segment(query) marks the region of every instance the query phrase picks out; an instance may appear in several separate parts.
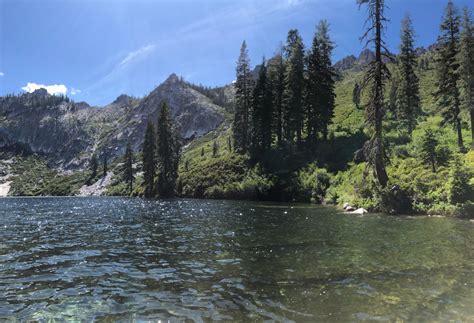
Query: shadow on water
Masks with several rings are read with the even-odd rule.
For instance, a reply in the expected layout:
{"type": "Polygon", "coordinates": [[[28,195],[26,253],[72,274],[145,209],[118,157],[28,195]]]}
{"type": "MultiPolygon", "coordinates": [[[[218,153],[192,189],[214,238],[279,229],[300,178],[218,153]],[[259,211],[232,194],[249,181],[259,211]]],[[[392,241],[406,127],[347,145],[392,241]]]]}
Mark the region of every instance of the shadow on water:
{"type": "Polygon", "coordinates": [[[351,217],[331,208],[297,205],[226,201],[184,200],[151,201],[119,198],[46,198],[42,199],[0,199],[0,319],[12,320],[93,319],[122,321],[164,319],[180,320],[301,321],[406,320],[415,321],[474,320],[474,227],[473,223],[441,218],[401,218],[378,215],[351,217]]]}

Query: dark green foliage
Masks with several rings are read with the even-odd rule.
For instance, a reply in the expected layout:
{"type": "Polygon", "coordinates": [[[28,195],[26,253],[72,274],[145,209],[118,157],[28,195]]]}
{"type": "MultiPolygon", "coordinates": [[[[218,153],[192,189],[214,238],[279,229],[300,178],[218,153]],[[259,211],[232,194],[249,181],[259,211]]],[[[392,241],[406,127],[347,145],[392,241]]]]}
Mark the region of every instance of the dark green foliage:
{"type": "Polygon", "coordinates": [[[367,22],[370,23],[366,32],[362,38],[370,37],[367,41],[367,43],[373,42],[375,49],[375,60],[369,64],[364,80],[363,87],[369,87],[369,100],[366,106],[366,123],[370,126],[373,133],[367,155],[369,163],[379,184],[384,188],[388,182],[388,177],[385,166],[385,155],[382,132],[383,130],[384,104],[384,89],[386,80],[390,77],[390,73],[382,57],[382,50],[388,51],[382,38],[382,31],[385,22],[384,11],[385,8],[383,0],[358,0],[359,5],[367,4],[369,16],[367,22]]]}
{"type": "Polygon", "coordinates": [[[271,88],[270,88],[267,76],[267,69],[264,59],[260,68],[259,75],[253,92],[251,114],[252,118],[251,137],[251,147],[250,152],[254,160],[257,159],[266,151],[271,148],[272,138],[272,118],[273,114],[272,109],[272,103],[271,88]]]}
{"type": "Polygon", "coordinates": [[[123,179],[126,183],[130,194],[133,190],[134,173],[133,164],[133,151],[132,151],[130,143],[128,141],[124,157],[122,173],[123,179]]]}
{"type": "Polygon", "coordinates": [[[218,154],[218,150],[219,148],[216,140],[215,142],[214,140],[213,145],[213,150],[212,154],[213,158],[216,158],[218,154]]]}
{"type": "Polygon", "coordinates": [[[176,182],[178,175],[178,167],[181,147],[175,130],[173,126],[171,118],[167,104],[164,102],[162,103],[158,122],[156,134],[157,138],[157,192],[160,197],[171,197],[175,195],[176,182]]]}
{"type": "Polygon", "coordinates": [[[471,172],[464,164],[460,157],[456,157],[453,162],[450,177],[450,194],[449,198],[451,203],[456,204],[460,204],[464,203],[468,201],[474,201],[474,188],[470,185],[469,181],[473,174],[471,172]]]}
{"type": "Polygon", "coordinates": [[[471,148],[474,148],[474,28],[468,8],[464,8],[463,23],[463,28],[460,41],[461,43],[460,49],[461,59],[461,77],[463,89],[463,101],[465,108],[470,114],[471,131],[472,143],[471,148]]]}
{"type": "Polygon", "coordinates": [[[329,26],[326,20],[322,20],[318,26],[316,36],[318,38],[320,63],[321,68],[320,73],[320,85],[321,89],[320,96],[320,104],[317,115],[319,122],[319,130],[324,140],[327,140],[328,134],[328,127],[331,122],[334,115],[335,101],[335,80],[336,74],[333,68],[331,59],[334,46],[329,36],[329,26]]]}
{"type": "Polygon", "coordinates": [[[398,84],[397,107],[398,112],[397,114],[398,120],[403,128],[405,128],[410,136],[417,123],[417,118],[422,112],[420,103],[419,88],[419,79],[416,73],[417,67],[417,57],[414,45],[414,31],[410,17],[407,15],[402,22],[401,39],[399,60],[398,67],[399,80],[398,84]]]}
{"type": "Polygon", "coordinates": [[[433,172],[436,172],[437,152],[438,141],[435,135],[431,129],[427,129],[429,130],[425,130],[425,133],[421,139],[420,156],[423,162],[431,166],[433,172]]]}
{"type": "Polygon", "coordinates": [[[91,184],[91,183],[94,178],[96,178],[98,169],[98,162],[96,154],[92,154],[91,158],[89,162],[89,169],[91,173],[90,177],[87,182],[89,183],[87,184],[91,184]]]}
{"type": "Polygon", "coordinates": [[[104,153],[103,158],[103,177],[105,178],[107,176],[108,168],[108,162],[107,155],[108,154],[104,153]]]}
{"type": "Polygon", "coordinates": [[[143,160],[143,166],[144,188],[144,196],[149,198],[154,196],[155,190],[155,169],[156,165],[155,156],[155,149],[156,145],[155,134],[155,129],[152,122],[149,120],[147,124],[143,146],[143,152],[142,156],[143,160]]]}
{"type": "Polygon", "coordinates": [[[253,85],[250,68],[250,61],[248,55],[246,42],[244,41],[241,47],[240,54],[237,64],[236,72],[235,93],[235,99],[233,131],[234,146],[236,151],[242,153],[248,152],[249,144],[249,117],[253,85]]]}
{"type": "Polygon", "coordinates": [[[227,144],[229,153],[230,152],[232,152],[232,142],[231,137],[228,137],[227,144]]]}
{"type": "Polygon", "coordinates": [[[201,157],[204,157],[205,156],[205,152],[204,147],[202,147],[201,152],[201,157]]]}
{"type": "Polygon", "coordinates": [[[361,89],[358,83],[356,82],[353,89],[352,96],[352,101],[357,109],[361,108],[360,107],[361,99],[361,89]]]}
{"type": "Polygon", "coordinates": [[[438,77],[437,84],[438,88],[435,94],[438,100],[438,104],[443,108],[444,123],[450,123],[456,128],[458,137],[457,141],[459,149],[463,151],[463,140],[461,128],[460,109],[460,95],[458,87],[458,83],[460,78],[458,58],[459,50],[460,24],[460,18],[452,1],[449,0],[441,26],[441,34],[438,39],[437,46],[437,71],[438,77]]]}
{"type": "Polygon", "coordinates": [[[283,111],[282,115],[284,135],[285,139],[291,143],[293,143],[296,135],[296,141],[299,146],[301,144],[303,123],[304,118],[303,109],[304,70],[304,47],[303,42],[297,30],[294,29],[289,31],[285,48],[286,63],[285,80],[285,86],[283,98],[283,111]]]}
{"type": "Polygon", "coordinates": [[[285,63],[283,57],[283,48],[275,57],[268,62],[268,66],[269,82],[271,88],[273,101],[273,132],[276,137],[277,144],[281,145],[283,138],[283,126],[282,122],[283,114],[283,96],[285,85],[285,63]]]}

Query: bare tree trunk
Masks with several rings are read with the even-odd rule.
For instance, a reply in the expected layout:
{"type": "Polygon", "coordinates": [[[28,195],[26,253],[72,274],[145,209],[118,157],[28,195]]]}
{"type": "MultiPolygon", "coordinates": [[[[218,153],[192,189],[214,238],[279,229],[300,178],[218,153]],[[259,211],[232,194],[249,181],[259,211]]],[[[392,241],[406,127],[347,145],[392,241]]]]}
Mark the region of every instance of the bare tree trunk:
{"type": "Polygon", "coordinates": [[[471,108],[470,112],[471,122],[471,136],[472,138],[471,149],[474,149],[474,108],[471,108]]]}
{"type": "Polygon", "coordinates": [[[381,0],[376,1],[375,23],[376,27],[375,48],[376,71],[375,76],[375,94],[374,98],[375,116],[375,139],[374,143],[375,147],[375,158],[374,163],[376,176],[381,186],[386,187],[388,180],[388,176],[385,168],[384,157],[384,153],[382,135],[383,105],[383,84],[382,57],[381,46],[382,48],[381,31],[382,26],[381,17],[381,0]]]}

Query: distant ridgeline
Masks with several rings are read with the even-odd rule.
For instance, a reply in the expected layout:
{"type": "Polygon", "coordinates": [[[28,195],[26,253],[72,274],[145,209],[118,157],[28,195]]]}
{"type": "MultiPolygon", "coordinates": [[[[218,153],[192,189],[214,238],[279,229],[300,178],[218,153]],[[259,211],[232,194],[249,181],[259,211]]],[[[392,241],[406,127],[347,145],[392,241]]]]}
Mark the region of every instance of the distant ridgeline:
{"type": "MultiPolygon", "coordinates": [[[[51,96],[44,90],[0,98],[0,183],[11,181],[10,195],[58,195],[87,194],[167,196],[174,195],[189,197],[274,200],[340,204],[347,203],[372,210],[394,213],[422,213],[467,216],[474,216],[474,152],[469,149],[473,145],[474,91],[474,47],[472,23],[467,8],[462,15],[450,0],[445,11],[438,42],[426,49],[416,47],[412,23],[408,15],[401,23],[400,48],[398,55],[388,53],[380,38],[357,56],[348,56],[332,65],[331,60],[333,45],[327,21],[320,22],[311,43],[306,47],[297,30],[290,30],[285,44],[277,54],[252,68],[244,41],[238,59],[235,82],[223,87],[212,88],[187,82],[173,74],[147,96],[141,99],[122,95],[113,103],[101,108],[73,102],[66,97],[51,96]],[[169,120],[163,124],[159,120],[163,101],[169,108],[169,120]]],[[[370,22],[367,38],[377,40],[378,18],[384,18],[383,2],[377,0],[361,1],[363,9],[369,7],[370,22]]]]}

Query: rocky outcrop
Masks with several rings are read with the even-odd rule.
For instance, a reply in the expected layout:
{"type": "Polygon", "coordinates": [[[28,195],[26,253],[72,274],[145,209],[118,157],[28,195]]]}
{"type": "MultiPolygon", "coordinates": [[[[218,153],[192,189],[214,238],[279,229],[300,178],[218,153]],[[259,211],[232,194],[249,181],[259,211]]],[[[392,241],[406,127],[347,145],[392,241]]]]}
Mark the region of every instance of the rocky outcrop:
{"type": "Polygon", "coordinates": [[[36,153],[46,156],[52,166],[68,169],[81,168],[86,166],[92,153],[96,152],[100,157],[105,154],[111,159],[123,154],[128,141],[136,152],[141,148],[146,124],[149,119],[156,123],[162,101],[167,102],[172,116],[181,135],[185,140],[201,136],[217,128],[224,120],[225,112],[223,108],[213,103],[211,99],[181,82],[174,73],[166,81],[141,100],[122,94],[113,102],[104,108],[92,107],[84,102],[77,103],[71,102],[65,97],[52,96],[43,89],[17,96],[0,97],[0,149],[19,150],[29,153],[36,153]]]}
{"type": "Polygon", "coordinates": [[[108,172],[105,177],[101,178],[91,185],[85,185],[80,188],[78,196],[100,196],[104,194],[107,189],[107,187],[111,185],[112,181],[113,174],[112,172],[108,172]]]}

